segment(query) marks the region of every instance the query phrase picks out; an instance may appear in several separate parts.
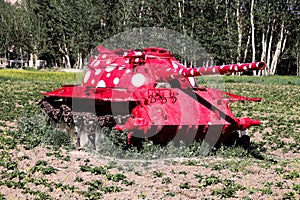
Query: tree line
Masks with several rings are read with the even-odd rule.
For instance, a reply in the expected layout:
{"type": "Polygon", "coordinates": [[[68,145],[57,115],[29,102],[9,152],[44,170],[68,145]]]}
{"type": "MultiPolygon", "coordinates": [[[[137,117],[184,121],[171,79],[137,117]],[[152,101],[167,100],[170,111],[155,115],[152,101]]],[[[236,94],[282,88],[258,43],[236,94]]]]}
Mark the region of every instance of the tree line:
{"type": "Polygon", "coordinates": [[[58,67],[81,68],[83,60],[91,51],[96,46],[111,36],[130,29],[144,27],[158,27],[173,30],[192,38],[200,44],[213,58],[216,64],[222,64],[257,61],[266,61],[267,69],[257,75],[266,75],[283,74],[300,75],[300,5],[299,0],[212,0],[181,0],[167,1],[139,0],[135,1],[125,0],[25,0],[13,5],[0,0],[0,57],[5,57],[9,48],[14,46],[18,59],[42,59],[47,61],[49,67],[58,67]]]}

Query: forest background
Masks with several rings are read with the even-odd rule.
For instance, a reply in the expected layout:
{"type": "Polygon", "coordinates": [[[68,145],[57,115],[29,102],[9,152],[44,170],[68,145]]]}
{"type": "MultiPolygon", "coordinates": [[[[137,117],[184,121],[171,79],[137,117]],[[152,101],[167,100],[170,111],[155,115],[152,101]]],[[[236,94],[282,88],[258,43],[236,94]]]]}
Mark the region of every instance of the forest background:
{"type": "Polygon", "coordinates": [[[196,0],[190,1],[184,0],[166,1],[140,0],[136,1],[122,0],[109,1],[109,0],[23,0],[12,4],[5,1],[0,0],[0,58],[6,58],[12,47],[16,58],[22,60],[46,60],[48,67],[82,68],[84,58],[98,45],[109,37],[127,30],[144,27],[158,27],[166,29],[170,29],[192,38],[199,43],[213,58],[215,63],[219,65],[224,64],[257,61],[263,61],[267,62],[267,69],[256,75],[300,75],[300,5],[299,0],[287,0],[283,1],[273,0],[196,0]]]}

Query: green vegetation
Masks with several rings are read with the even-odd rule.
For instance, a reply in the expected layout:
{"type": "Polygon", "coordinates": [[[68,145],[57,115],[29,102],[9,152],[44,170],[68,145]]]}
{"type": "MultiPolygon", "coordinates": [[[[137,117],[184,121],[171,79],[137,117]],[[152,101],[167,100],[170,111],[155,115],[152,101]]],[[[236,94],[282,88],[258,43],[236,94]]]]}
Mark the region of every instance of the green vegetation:
{"type": "Polygon", "coordinates": [[[153,174],[154,177],[162,177],[166,174],[164,172],[158,171],[154,171],[153,174]]]}
{"type": "Polygon", "coordinates": [[[58,72],[36,72],[20,70],[0,70],[1,109],[0,124],[0,199],[4,199],[9,195],[4,191],[19,191],[23,197],[42,199],[54,199],[63,197],[55,197],[56,192],[71,198],[99,199],[115,193],[120,195],[127,194],[137,188],[142,188],[134,194],[139,198],[173,197],[178,198],[188,198],[183,194],[196,195],[207,194],[211,199],[220,198],[252,199],[256,193],[263,198],[286,199],[299,199],[300,164],[299,155],[300,132],[299,119],[300,108],[299,77],[262,77],[244,77],[224,76],[225,89],[236,94],[254,97],[262,97],[263,101],[259,103],[246,102],[233,104],[232,109],[237,116],[248,116],[262,120],[261,126],[250,128],[249,133],[252,138],[252,148],[248,151],[240,148],[232,147],[222,147],[213,151],[206,157],[197,157],[203,148],[197,143],[187,148],[183,145],[177,148],[171,145],[164,148],[154,145],[150,142],[145,143],[142,149],[122,149],[122,142],[120,146],[112,145],[112,141],[116,143],[122,141],[122,136],[109,140],[101,145],[102,149],[97,153],[101,156],[109,155],[116,159],[103,164],[95,165],[91,157],[74,159],[65,149],[70,150],[71,146],[67,135],[61,131],[50,127],[47,122],[47,117],[40,113],[37,103],[41,98],[40,91],[47,91],[58,87],[62,84],[72,83],[75,75],[58,72]],[[68,173],[67,168],[75,163],[80,162],[73,173],[70,182],[64,182],[62,174],[68,173]],[[163,166],[154,168],[153,159],[179,156],[181,160],[165,160],[163,166]],[[46,150],[43,158],[36,158],[28,153],[42,147],[46,150]],[[125,159],[136,159],[137,161],[130,160],[129,164],[119,163],[118,159],[122,154],[125,159]],[[148,161],[139,163],[141,156],[148,161]],[[148,184],[142,185],[142,178],[148,184]],[[125,157],[133,154],[137,157],[125,157]],[[50,177],[59,177],[53,181],[50,177]],[[18,153],[24,148],[25,153],[18,153]]]}
{"type": "Polygon", "coordinates": [[[190,189],[190,184],[187,182],[183,183],[180,183],[179,186],[180,189],[190,189]]]}

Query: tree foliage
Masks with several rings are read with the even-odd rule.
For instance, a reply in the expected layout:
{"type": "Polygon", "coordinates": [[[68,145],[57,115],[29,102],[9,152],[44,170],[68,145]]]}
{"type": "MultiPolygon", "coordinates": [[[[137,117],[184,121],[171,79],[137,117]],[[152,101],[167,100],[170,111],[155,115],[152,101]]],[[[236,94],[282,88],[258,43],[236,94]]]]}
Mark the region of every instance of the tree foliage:
{"type": "Polygon", "coordinates": [[[293,74],[299,69],[299,53],[294,51],[299,51],[300,19],[300,12],[299,0],[278,1],[272,0],[230,0],[212,1],[204,0],[188,1],[184,0],[168,1],[148,1],[142,0],[136,1],[116,0],[118,1],[96,0],[24,0],[19,4],[12,5],[0,0],[0,43],[0,54],[4,55],[8,47],[13,44],[18,47],[18,54],[33,55],[37,58],[47,60],[48,66],[69,67],[81,67],[83,58],[96,46],[108,38],[123,31],[143,27],[159,27],[173,30],[190,37],[201,44],[214,59],[217,64],[254,61],[253,59],[267,62],[268,67],[264,74],[286,73],[293,74]]]}

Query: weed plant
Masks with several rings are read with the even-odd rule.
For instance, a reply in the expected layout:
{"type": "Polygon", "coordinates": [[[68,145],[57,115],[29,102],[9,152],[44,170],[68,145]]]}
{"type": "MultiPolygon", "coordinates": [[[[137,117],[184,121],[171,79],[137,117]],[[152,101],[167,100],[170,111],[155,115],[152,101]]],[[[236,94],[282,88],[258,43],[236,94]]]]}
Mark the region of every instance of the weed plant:
{"type": "Polygon", "coordinates": [[[15,139],[25,146],[26,149],[30,149],[42,144],[49,145],[55,147],[55,148],[64,146],[65,147],[71,147],[71,139],[67,133],[59,129],[54,129],[50,126],[48,117],[40,112],[36,112],[35,115],[29,115],[25,114],[18,122],[18,128],[14,135],[15,139]]]}
{"type": "Polygon", "coordinates": [[[108,156],[121,159],[127,159],[140,160],[138,159],[147,160],[151,160],[171,158],[184,157],[202,157],[204,153],[210,150],[211,148],[208,144],[204,143],[198,143],[196,142],[189,146],[186,146],[182,141],[179,146],[175,146],[174,143],[170,142],[165,146],[155,144],[151,141],[144,141],[140,147],[133,146],[127,145],[127,139],[126,132],[122,132],[115,130],[110,130],[107,128],[102,129],[102,135],[98,138],[96,146],[97,152],[100,155],[104,156],[108,156]]]}

